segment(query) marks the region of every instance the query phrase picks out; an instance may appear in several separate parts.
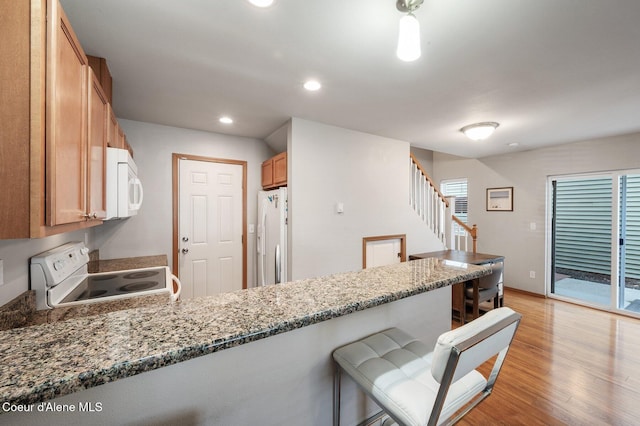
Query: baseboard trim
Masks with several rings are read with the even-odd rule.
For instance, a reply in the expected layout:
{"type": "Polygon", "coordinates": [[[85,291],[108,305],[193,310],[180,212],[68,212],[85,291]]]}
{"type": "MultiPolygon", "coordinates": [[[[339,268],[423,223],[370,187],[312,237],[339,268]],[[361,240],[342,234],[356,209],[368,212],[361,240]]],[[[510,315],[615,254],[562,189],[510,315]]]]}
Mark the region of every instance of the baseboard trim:
{"type": "Polygon", "coordinates": [[[547,297],[546,295],[532,292],[524,290],[511,287],[505,286],[505,291],[510,292],[514,292],[534,297],[546,299],[547,297]]]}

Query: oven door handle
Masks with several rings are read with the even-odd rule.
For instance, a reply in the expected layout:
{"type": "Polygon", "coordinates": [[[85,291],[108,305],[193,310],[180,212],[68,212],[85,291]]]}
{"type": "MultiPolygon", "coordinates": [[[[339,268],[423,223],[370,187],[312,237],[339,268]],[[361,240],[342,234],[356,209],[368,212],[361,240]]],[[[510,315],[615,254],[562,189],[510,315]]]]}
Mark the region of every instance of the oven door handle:
{"type": "Polygon", "coordinates": [[[172,281],[176,283],[177,287],[177,289],[174,293],[172,290],[171,296],[171,300],[174,302],[178,300],[180,296],[182,288],[182,285],[179,279],[176,275],[172,274],[171,273],[172,281]]]}

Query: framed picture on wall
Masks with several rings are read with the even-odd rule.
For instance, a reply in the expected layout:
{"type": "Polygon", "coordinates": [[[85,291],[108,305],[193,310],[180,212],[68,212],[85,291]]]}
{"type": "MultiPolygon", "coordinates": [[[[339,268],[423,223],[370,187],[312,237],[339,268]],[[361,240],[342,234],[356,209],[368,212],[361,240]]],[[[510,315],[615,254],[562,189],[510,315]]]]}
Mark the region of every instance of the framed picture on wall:
{"type": "Polygon", "coordinates": [[[513,211],[513,187],[503,187],[501,188],[487,188],[486,193],[486,211],[513,211]]]}

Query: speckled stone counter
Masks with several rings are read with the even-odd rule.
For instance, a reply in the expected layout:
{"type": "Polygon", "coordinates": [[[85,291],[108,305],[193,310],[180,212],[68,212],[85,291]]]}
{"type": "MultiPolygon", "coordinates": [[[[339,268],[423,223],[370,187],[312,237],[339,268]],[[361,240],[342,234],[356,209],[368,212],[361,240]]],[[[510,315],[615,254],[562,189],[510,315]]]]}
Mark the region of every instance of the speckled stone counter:
{"type": "Polygon", "coordinates": [[[435,259],[423,259],[406,263],[240,291],[208,297],[124,310],[0,332],[0,401],[15,404],[29,404],[50,399],[236,346],[405,298],[485,275],[491,272],[485,267],[451,263],[435,259]]]}
{"type": "Polygon", "coordinates": [[[167,266],[168,264],[166,255],[155,255],[151,256],[141,256],[128,258],[108,259],[101,259],[90,263],[90,272],[94,273],[120,271],[125,270],[161,266],[167,266]]]}
{"type": "Polygon", "coordinates": [[[26,321],[25,325],[30,326],[61,321],[66,321],[71,319],[104,314],[121,310],[125,310],[146,307],[159,304],[171,304],[171,298],[169,294],[155,294],[151,295],[134,296],[116,300],[84,304],[47,310],[42,310],[33,312],[26,321]]]}
{"type": "Polygon", "coordinates": [[[35,301],[35,291],[29,289],[0,308],[0,330],[6,330],[27,325],[35,311],[36,302],[35,301]]]}

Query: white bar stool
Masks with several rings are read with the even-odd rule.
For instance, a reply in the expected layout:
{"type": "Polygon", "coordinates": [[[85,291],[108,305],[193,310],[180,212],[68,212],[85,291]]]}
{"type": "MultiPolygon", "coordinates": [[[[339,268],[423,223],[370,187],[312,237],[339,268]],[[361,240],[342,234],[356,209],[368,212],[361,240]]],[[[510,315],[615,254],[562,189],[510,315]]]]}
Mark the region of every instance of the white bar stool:
{"type": "Polygon", "coordinates": [[[334,426],[340,426],[340,374],[345,371],[384,411],[360,424],[369,422],[386,414],[398,424],[416,426],[448,424],[454,424],[491,393],[522,316],[509,308],[504,307],[490,311],[481,317],[458,328],[442,334],[438,339],[433,352],[423,343],[396,328],[389,329],[336,349],[332,355],[337,364],[334,386],[334,426]],[[497,354],[492,370],[487,379],[475,369],[497,354]]]}

